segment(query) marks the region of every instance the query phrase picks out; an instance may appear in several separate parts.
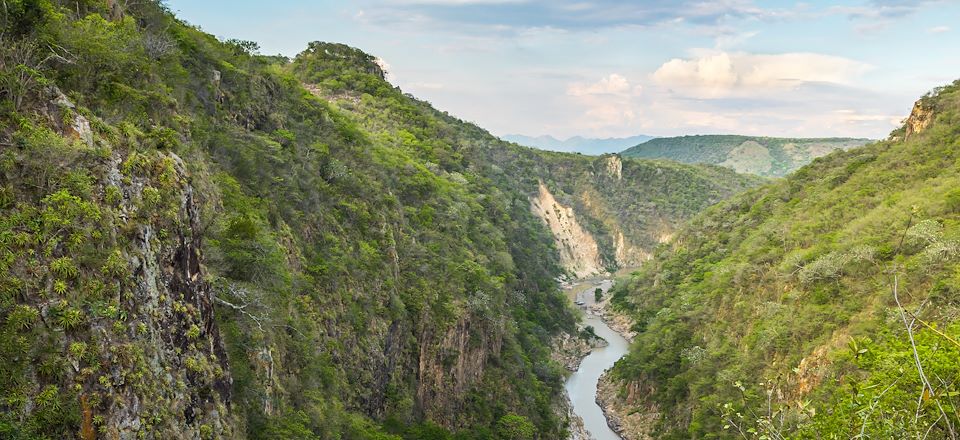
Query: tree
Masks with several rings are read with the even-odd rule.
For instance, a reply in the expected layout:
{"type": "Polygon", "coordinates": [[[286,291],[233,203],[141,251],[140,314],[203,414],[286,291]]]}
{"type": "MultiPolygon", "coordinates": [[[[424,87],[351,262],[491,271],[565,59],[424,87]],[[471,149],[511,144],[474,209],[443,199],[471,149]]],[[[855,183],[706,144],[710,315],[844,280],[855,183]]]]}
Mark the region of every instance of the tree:
{"type": "Polygon", "coordinates": [[[532,440],[536,431],[534,426],[526,417],[511,413],[500,418],[497,423],[497,437],[502,440],[532,440]]]}
{"type": "Polygon", "coordinates": [[[596,288],[594,292],[595,300],[596,302],[600,302],[602,300],[603,294],[603,290],[600,288],[596,288]]]}

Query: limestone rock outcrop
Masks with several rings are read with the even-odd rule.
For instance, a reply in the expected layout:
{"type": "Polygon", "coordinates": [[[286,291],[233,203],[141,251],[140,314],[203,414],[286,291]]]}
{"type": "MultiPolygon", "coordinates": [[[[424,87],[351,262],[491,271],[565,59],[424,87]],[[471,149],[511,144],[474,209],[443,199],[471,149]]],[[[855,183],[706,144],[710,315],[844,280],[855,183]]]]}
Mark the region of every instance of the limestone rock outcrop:
{"type": "Polygon", "coordinates": [[[531,211],[545,223],[553,234],[563,268],[578,278],[582,278],[606,272],[600,260],[600,253],[598,245],[594,237],[581,226],[572,207],[561,204],[556,199],[543,182],[539,182],[538,196],[531,198],[531,211]]]}
{"type": "Polygon", "coordinates": [[[905,137],[909,138],[913,135],[921,133],[929,127],[935,118],[934,109],[927,104],[921,99],[915,103],[911,113],[905,121],[905,129],[906,127],[905,137]]]}

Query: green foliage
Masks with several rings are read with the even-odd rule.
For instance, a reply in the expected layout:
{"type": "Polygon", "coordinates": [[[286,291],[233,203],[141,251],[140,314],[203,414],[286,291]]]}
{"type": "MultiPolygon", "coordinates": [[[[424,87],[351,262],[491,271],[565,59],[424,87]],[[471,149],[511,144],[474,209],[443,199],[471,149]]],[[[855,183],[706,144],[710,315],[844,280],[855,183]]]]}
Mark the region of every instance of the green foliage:
{"type": "Polygon", "coordinates": [[[916,333],[917,354],[924,366],[924,372],[928,377],[941,378],[948,382],[936,382],[934,394],[924,390],[915,366],[913,350],[908,339],[900,331],[885,331],[876,335],[877,341],[866,340],[844,355],[844,360],[856,369],[847,382],[830,394],[827,409],[811,416],[800,425],[799,432],[806,437],[820,433],[830,433],[839,437],[853,437],[863,434],[876,438],[902,438],[929,435],[936,438],[949,438],[948,423],[956,427],[960,420],[957,416],[957,398],[960,394],[955,381],[960,375],[960,365],[955,361],[960,355],[960,346],[953,342],[960,334],[960,325],[954,323],[940,331],[935,328],[921,328],[916,333]],[[918,418],[916,404],[919,399],[922,417],[918,418]],[[948,420],[939,419],[942,408],[948,420]]]}
{"type": "Polygon", "coordinates": [[[87,344],[82,342],[74,342],[70,344],[68,351],[75,359],[81,359],[85,356],[87,348],[87,344]]]}
{"type": "Polygon", "coordinates": [[[39,312],[35,309],[26,305],[18,305],[7,315],[7,323],[11,328],[23,331],[31,328],[36,322],[39,316],[39,312]]]}
{"type": "Polygon", "coordinates": [[[6,1],[0,20],[14,30],[1,36],[0,94],[18,101],[0,106],[0,141],[13,146],[0,154],[0,356],[1,436],[66,438],[80,431],[81,416],[112,420],[108,412],[129,407],[131,393],[137,396],[143,429],[161,437],[185,426],[205,437],[357,439],[438,438],[563,438],[563,417],[553,410],[562,390],[562,369],[548,359],[552,338],[562,331],[575,332],[575,317],[556,287],[562,273],[551,235],[529,210],[540,181],[583,214],[585,226],[601,239],[606,264],[616,266],[614,231],[619,227],[646,249],[657,245],[659,225],[688,217],[704,207],[760,181],[717,168],[626,160],[621,180],[607,171],[607,160],[546,153],[515,147],[406,95],[388,83],[375,57],[341,44],[313,43],[294,60],[261,56],[253,42],[220,41],[176,19],[158,2],[118,2],[119,13],[102,1],[6,1]],[[90,122],[95,144],[91,148],[66,129],[80,114],[90,122]],[[57,390],[42,409],[26,404],[38,390],[57,390]],[[186,396],[192,412],[171,414],[170,401],[186,396]],[[21,48],[34,49],[35,56],[12,63],[21,48]]]}
{"type": "Polygon", "coordinates": [[[946,206],[947,210],[951,212],[960,212],[960,189],[954,189],[946,194],[945,198],[946,206]]]}
{"type": "Polygon", "coordinates": [[[298,55],[294,64],[294,72],[305,81],[314,84],[319,84],[335,92],[347,91],[365,93],[375,96],[393,95],[394,89],[384,81],[385,73],[377,62],[376,58],[357,49],[342,44],[319,42],[312,42],[305,51],[298,55]]]}
{"type": "Polygon", "coordinates": [[[905,438],[916,437],[949,438],[948,425],[960,426],[955,410],[957,386],[956,339],[960,218],[948,202],[960,179],[955,163],[960,157],[960,82],[927,99],[938,112],[935,125],[905,140],[889,140],[823,157],[786,178],[716,205],[694,219],[670,246],[661,249],[653,260],[612,290],[614,304],[636,317],[638,333],[629,355],[614,368],[615,375],[654,390],[646,399],[660,408],[655,435],[664,438],[736,437],[765,438],[905,438]],[[931,386],[922,385],[910,338],[916,341],[916,354],[931,386]]]}
{"type": "MultiPolygon", "coordinates": [[[[621,152],[623,156],[630,157],[656,159],[669,159],[684,163],[699,163],[729,166],[739,171],[771,177],[783,176],[834,150],[844,150],[861,146],[871,141],[867,139],[837,138],[779,138],[730,135],[697,135],[676,137],[655,138],[621,152]]],[[[848,171],[853,171],[853,167],[857,166],[854,161],[848,171]]]]}
{"type": "Polygon", "coordinates": [[[533,440],[536,432],[534,426],[525,417],[514,414],[508,414],[498,419],[496,431],[497,433],[497,438],[504,440],[533,440]]]}
{"type": "Polygon", "coordinates": [[[47,0],[13,0],[4,4],[4,14],[0,16],[0,23],[2,27],[10,32],[10,36],[14,38],[26,36],[43,28],[55,13],[55,8],[52,2],[47,0]]]}
{"type": "Polygon", "coordinates": [[[50,268],[53,273],[65,278],[74,278],[79,275],[79,271],[70,257],[62,257],[51,261],[50,268]]]}
{"type": "Polygon", "coordinates": [[[82,311],[74,308],[65,307],[58,311],[56,321],[59,326],[65,330],[74,330],[79,328],[84,322],[84,315],[82,311]]]}
{"type": "Polygon", "coordinates": [[[112,252],[108,255],[104,264],[101,268],[101,271],[104,275],[116,278],[121,278],[128,273],[127,264],[122,255],[121,251],[118,249],[112,252]]]}
{"type": "MultiPolygon", "coordinates": [[[[187,423],[203,437],[230,436],[210,429],[235,415],[249,438],[398,439],[408,428],[434,426],[438,435],[486,439],[507,412],[526,418],[542,438],[560,437],[562,423],[551,407],[561,391],[559,369],[548,361],[550,338],[559,331],[574,329],[574,317],[556,288],[556,255],[521,190],[492,181],[459,150],[468,143],[474,149],[495,138],[409,98],[386,82],[374,58],[347,46],[315,43],[295,62],[257,55],[253,43],[220,41],[176,20],[156,2],[127,2],[118,16],[103,2],[20,2],[0,13],[5,23],[29,23],[15,38],[23,47],[62,48],[69,62],[31,64],[29,90],[17,91],[23,102],[0,113],[0,138],[14,147],[0,155],[0,239],[3,270],[0,307],[0,389],[13,403],[3,403],[2,436],[64,438],[79,432],[79,392],[97,401],[88,409],[100,420],[132,392],[138,395],[143,425],[157,433],[187,423]],[[426,398],[418,398],[418,374],[408,366],[422,354],[432,378],[456,373],[449,361],[459,356],[482,359],[479,375],[464,375],[459,393],[424,379],[426,398]],[[170,396],[186,393],[200,406],[228,395],[227,373],[233,381],[232,399],[215,426],[208,411],[194,421],[166,413],[170,396]],[[54,385],[61,404],[55,416],[27,406],[28,390],[54,385]],[[306,92],[301,81],[370,105],[361,112],[348,111],[306,92]],[[79,113],[90,121],[96,144],[92,149],[61,131],[79,113]],[[463,354],[442,345],[460,330],[470,342],[463,354]],[[158,372],[148,361],[159,349],[167,363],[158,372]],[[392,435],[378,425],[388,418],[402,421],[392,435]],[[40,110],[60,112],[55,123],[39,117],[40,110]],[[22,4],[46,8],[31,16],[22,4]],[[405,130],[400,146],[389,133],[405,130]],[[71,102],[49,90],[55,84],[71,102]],[[55,98],[63,104],[54,111],[47,108],[55,98]],[[199,245],[205,259],[192,261],[199,245]],[[226,354],[216,352],[223,334],[226,354]],[[264,406],[265,397],[275,408],[269,415],[264,406]],[[46,313],[43,327],[36,310],[46,313]]],[[[22,75],[3,59],[3,98],[22,75]]]]}
{"type": "Polygon", "coordinates": [[[39,407],[45,409],[52,409],[56,410],[60,409],[59,391],[55,385],[49,385],[44,387],[36,397],[35,400],[39,407]]]}
{"type": "Polygon", "coordinates": [[[195,340],[200,337],[201,332],[199,327],[195,325],[193,325],[187,330],[186,335],[186,337],[191,340],[195,340]]]}

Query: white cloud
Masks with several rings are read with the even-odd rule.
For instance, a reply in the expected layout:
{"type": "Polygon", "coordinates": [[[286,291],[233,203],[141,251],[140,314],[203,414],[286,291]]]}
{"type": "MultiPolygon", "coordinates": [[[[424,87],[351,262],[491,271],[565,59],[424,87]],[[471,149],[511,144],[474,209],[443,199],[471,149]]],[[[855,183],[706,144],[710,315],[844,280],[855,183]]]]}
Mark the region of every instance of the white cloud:
{"type": "Polygon", "coordinates": [[[566,107],[571,110],[567,125],[554,127],[554,133],[622,136],[639,133],[670,134],[713,133],[739,133],[757,135],[805,136],[834,135],[873,136],[885,133],[896,126],[900,116],[881,103],[885,98],[859,88],[864,75],[872,67],[864,63],[840,57],[811,53],[759,54],[696,49],[691,57],[664,62],[653,74],[631,77],[612,72],[592,82],[573,82],[566,85],[566,107]]]}
{"type": "Polygon", "coordinates": [[[686,60],[675,58],[665,63],[653,73],[653,79],[664,86],[687,87],[696,89],[709,95],[717,95],[729,90],[735,85],[738,79],[730,55],[726,53],[720,53],[715,55],[686,60]]]}
{"type": "Polygon", "coordinates": [[[853,19],[865,19],[869,20],[884,19],[895,19],[905,17],[916,13],[924,8],[933,6],[946,2],[943,0],[870,0],[867,5],[859,6],[835,6],[828,9],[832,12],[844,14],[853,19]]]}
{"type": "Polygon", "coordinates": [[[584,115],[585,119],[583,125],[589,129],[596,130],[626,125],[636,118],[636,114],[631,108],[614,104],[600,104],[587,109],[584,115]]]}
{"type": "Polygon", "coordinates": [[[945,33],[950,31],[952,29],[948,26],[936,26],[929,29],[928,28],[928,33],[935,34],[945,33]]]}
{"type": "Polygon", "coordinates": [[[700,108],[689,101],[672,99],[667,96],[656,96],[654,100],[645,104],[645,115],[650,116],[636,122],[640,125],[633,130],[639,132],[650,132],[663,135],[702,134],[735,134],[794,137],[831,136],[881,137],[899,125],[902,115],[884,114],[871,110],[844,108],[836,110],[837,103],[825,102],[810,106],[792,105],[786,108],[769,107],[731,106],[719,111],[714,107],[700,108]]]}
{"type": "Polygon", "coordinates": [[[607,76],[595,83],[589,84],[578,83],[572,84],[568,87],[567,94],[573,96],[602,95],[618,95],[623,96],[631,93],[632,89],[628,81],[624,76],[615,73],[607,76]]]}
{"type": "Polygon", "coordinates": [[[696,57],[687,59],[675,58],[661,65],[652,75],[654,81],[679,93],[703,98],[718,97],[775,89],[789,89],[805,83],[816,82],[839,84],[849,84],[872,68],[868,64],[840,57],[811,53],[757,54],[710,51],[696,57]]]}
{"type": "Polygon", "coordinates": [[[865,5],[849,6],[834,6],[827,9],[827,13],[846,15],[849,19],[861,22],[853,27],[859,34],[873,34],[883,32],[900,20],[913,15],[925,9],[937,7],[946,4],[949,0],[870,0],[865,5]]]}
{"type": "Polygon", "coordinates": [[[593,83],[575,83],[568,85],[566,94],[574,99],[577,105],[584,110],[578,123],[582,126],[591,130],[627,125],[637,117],[635,109],[637,103],[635,99],[642,94],[642,85],[631,85],[627,78],[614,72],[593,83]]]}
{"type": "Polygon", "coordinates": [[[760,33],[755,31],[743,32],[732,30],[727,30],[717,35],[715,39],[715,47],[720,50],[732,48],[741,45],[760,33]]]}

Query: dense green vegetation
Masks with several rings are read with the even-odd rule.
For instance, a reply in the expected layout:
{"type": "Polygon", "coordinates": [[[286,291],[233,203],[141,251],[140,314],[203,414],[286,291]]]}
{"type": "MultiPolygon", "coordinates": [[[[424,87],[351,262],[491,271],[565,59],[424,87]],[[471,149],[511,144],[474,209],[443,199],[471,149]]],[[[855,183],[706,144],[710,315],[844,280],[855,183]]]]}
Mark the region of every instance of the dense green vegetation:
{"type": "Polygon", "coordinates": [[[684,163],[699,163],[720,165],[732,168],[740,172],[772,177],[783,176],[834,150],[854,148],[866,144],[869,139],[837,138],[781,138],[732,135],[695,135],[653,139],[630,148],[621,153],[624,157],[668,159],[684,163]]]}
{"type": "MultiPolygon", "coordinates": [[[[623,232],[630,243],[644,250],[653,250],[661,236],[672,232],[674,227],[706,207],[764,181],[756,177],[740,175],[718,166],[689,166],[666,161],[622,160],[617,156],[607,155],[596,157],[543,151],[502,142],[475,125],[465,123],[423,102],[401,94],[382,79],[382,74],[373,57],[347,46],[316,43],[293,63],[293,71],[317,94],[335,104],[364,130],[424,161],[428,167],[450,168],[456,172],[484,176],[493,187],[518,190],[527,195],[536,195],[539,182],[543,182],[562,204],[573,207],[586,228],[598,241],[605,266],[612,271],[623,265],[615,259],[616,232],[623,232]],[[610,168],[611,162],[618,164],[619,175],[610,168]],[[361,67],[349,67],[358,60],[362,62],[361,67]]],[[[513,208],[526,209],[522,201],[513,208]]]]}
{"type": "Polygon", "coordinates": [[[660,409],[655,435],[662,438],[956,438],[960,423],[960,343],[960,172],[960,80],[923,98],[935,116],[931,126],[905,138],[903,128],[887,140],[820,158],[790,176],[721,203],[696,217],[671,244],[659,250],[654,260],[614,289],[615,304],[635,316],[639,333],[628,356],[615,367],[615,376],[646,390],[632,402],[639,407],[652,403],[660,409]]]}
{"type": "Polygon", "coordinates": [[[651,252],[665,236],[672,234],[678,226],[706,207],[765,181],[760,178],[737,174],[723,167],[705,165],[693,166],[664,161],[623,159],[614,155],[594,157],[540,151],[511,145],[493,149],[477,149],[472,153],[478,158],[475,163],[490,164],[486,172],[499,186],[524,188],[534,194],[539,182],[543,181],[560,203],[573,207],[584,227],[597,240],[603,265],[609,270],[638,265],[643,260],[635,259],[616,259],[617,235],[623,234],[625,245],[643,253],[651,252]]]}
{"type": "MultiPolygon", "coordinates": [[[[342,439],[552,439],[564,437],[567,416],[558,409],[563,369],[549,358],[551,341],[561,332],[576,333],[575,318],[556,288],[560,269],[550,233],[530,211],[530,199],[541,179],[562,195],[600,194],[595,201],[638,218],[625,226],[649,235],[644,221],[675,222],[757,181],[719,168],[625,160],[622,180],[605,171],[608,159],[542,153],[508,144],[404,94],[385,81],[374,57],[340,44],[314,43],[294,60],[258,55],[253,42],[219,40],[178,20],[158,2],[6,0],[0,13],[0,342],[0,437],[19,439],[111,436],[342,439]]],[[[587,225],[599,233],[619,218],[610,214],[587,225]]]]}
{"type": "Polygon", "coordinates": [[[2,237],[0,404],[0,436],[5,438],[70,437],[88,430],[123,430],[164,439],[170,431],[261,438],[445,438],[454,430],[465,438],[554,438],[563,434],[564,421],[554,408],[562,377],[560,368],[548,360],[550,338],[560,331],[574,331],[574,319],[554,285],[559,272],[549,238],[529,212],[526,195],[467,172],[468,162],[440,132],[458,128],[418,114],[419,109],[384,81],[368,56],[343,46],[316,44],[294,62],[252,54],[253,43],[220,41],[176,20],[156,2],[137,2],[125,10],[101,1],[4,1],[0,50],[2,237]],[[430,144],[368,132],[299,84],[322,77],[321,86],[379,101],[390,112],[381,122],[407,126],[430,144]],[[185,287],[175,275],[181,255],[202,238],[205,278],[185,287]]]}

